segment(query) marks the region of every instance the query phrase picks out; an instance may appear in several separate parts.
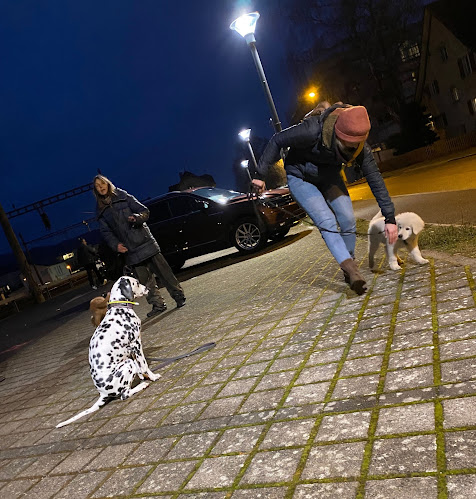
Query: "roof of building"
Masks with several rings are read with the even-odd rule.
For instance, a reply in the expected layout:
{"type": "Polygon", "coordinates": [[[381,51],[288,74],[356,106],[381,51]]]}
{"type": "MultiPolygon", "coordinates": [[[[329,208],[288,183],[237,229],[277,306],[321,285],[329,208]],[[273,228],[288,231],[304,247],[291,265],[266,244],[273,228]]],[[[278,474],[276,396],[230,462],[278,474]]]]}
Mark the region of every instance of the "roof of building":
{"type": "Polygon", "coordinates": [[[442,23],[465,45],[469,48],[476,50],[475,20],[476,18],[476,0],[439,0],[426,6],[436,18],[442,23]]]}

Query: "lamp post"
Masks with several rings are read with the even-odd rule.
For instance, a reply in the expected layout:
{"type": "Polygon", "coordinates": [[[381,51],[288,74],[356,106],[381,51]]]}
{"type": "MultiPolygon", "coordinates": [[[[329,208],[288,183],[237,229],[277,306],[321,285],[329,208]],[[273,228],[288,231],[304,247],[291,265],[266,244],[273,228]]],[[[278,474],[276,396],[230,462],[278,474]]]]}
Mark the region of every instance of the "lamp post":
{"type": "Polygon", "coordinates": [[[248,14],[242,15],[231,23],[230,29],[237,31],[245,40],[250,48],[254,62],[266,96],[271,113],[273,126],[276,132],[280,132],[282,129],[281,124],[277,112],[264,71],[256,46],[256,40],[254,34],[257,21],[260,16],[258,12],[254,12],[248,14]]]}
{"type": "Polygon", "coordinates": [[[241,166],[246,169],[250,182],[252,182],[252,178],[250,173],[249,170],[248,166],[249,164],[249,160],[245,160],[241,161],[241,166]]]}
{"type": "Polygon", "coordinates": [[[252,146],[251,147],[250,137],[251,129],[244,129],[238,134],[243,141],[247,144],[253,164],[256,172],[258,167],[257,163],[252,146]]]}

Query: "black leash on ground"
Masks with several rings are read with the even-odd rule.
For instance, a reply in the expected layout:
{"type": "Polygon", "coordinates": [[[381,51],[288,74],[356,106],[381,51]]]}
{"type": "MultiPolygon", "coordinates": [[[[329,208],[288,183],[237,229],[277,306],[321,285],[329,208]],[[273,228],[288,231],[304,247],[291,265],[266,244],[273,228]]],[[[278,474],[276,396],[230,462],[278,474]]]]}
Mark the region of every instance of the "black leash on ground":
{"type": "MultiPolygon", "coordinates": [[[[253,194],[256,201],[264,206],[268,203],[273,207],[282,211],[293,218],[297,218],[295,214],[276,204],[272,200],[266,199],[265,201],[260,198],[251,185],[248,194],[247,194],[249,199],[253,200],[253,194]]],[[[367,237],[368,235],[367,233],[363,233],[356,231],[336,231],[317,226],[312,221],[310,222],[306,220],[300,220],[304,223],[317,228],[320,231],[339,234],[352,234],[359,235],[367,237]]],[[[384,233],[384,231],[379,231],[379,233],[384,233]]]]}
{"type": "Polygon", "coordinates": [[[149,361],[159,361],[162,363],[150,370],[156,371],[178,360],[192,356],[201,353],[208,351],[216,346],[216,342],[211,342],[203,345],[197,348],[192,351],[175,357],[169,358],[152,358],[150,357],[146,359],[149,361]]]}

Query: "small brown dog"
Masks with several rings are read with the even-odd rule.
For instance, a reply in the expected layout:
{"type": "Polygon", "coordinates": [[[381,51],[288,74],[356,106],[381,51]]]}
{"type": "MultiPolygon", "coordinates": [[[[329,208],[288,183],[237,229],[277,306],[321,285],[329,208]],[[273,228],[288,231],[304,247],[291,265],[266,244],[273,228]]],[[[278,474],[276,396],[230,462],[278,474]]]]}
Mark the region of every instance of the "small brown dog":
{"type": "Polygon", "coordinates": [[[90,306],[89,308],[91,312],[91,321],[94,327],[98,327],[100,323],[105,316],[107,312],[107,305],[110,299],[110,293],[107,293],[106,295],[93,298],[90,302],[90,306]]]}

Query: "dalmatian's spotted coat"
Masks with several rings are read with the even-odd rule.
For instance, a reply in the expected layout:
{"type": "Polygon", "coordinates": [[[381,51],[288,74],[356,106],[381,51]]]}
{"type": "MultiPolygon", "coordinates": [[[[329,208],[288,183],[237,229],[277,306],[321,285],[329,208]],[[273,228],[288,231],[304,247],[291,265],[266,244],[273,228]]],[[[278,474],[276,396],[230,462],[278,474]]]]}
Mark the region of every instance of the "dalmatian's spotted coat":
{"type": "MultiPolygon", "coordinates": [[[[143,380],[137,386],[131,388],[135,375],[144,380],[145,377],[152,381],[159,379],[160,375],[153,373],[149,368],[143,352],[140,333],[141,321],[132,308],[128,308],[127,304],[117,306],[108,309],[104,318],[95,331],[90,341],[89,354],[90,371],[94,384],[101,395],[94,405],[71,418],[58,424],[57,428],[71,423],[84,416],[95,412],[111,400],[117,398],[124,400],[147,387],[149,383],[143,380]]],[[[149,291],[134,278],[122,276],[112,287],[110,297],[110,302],[121,301],[130,302],[136,297],[146,295],[149,291]]]]}

